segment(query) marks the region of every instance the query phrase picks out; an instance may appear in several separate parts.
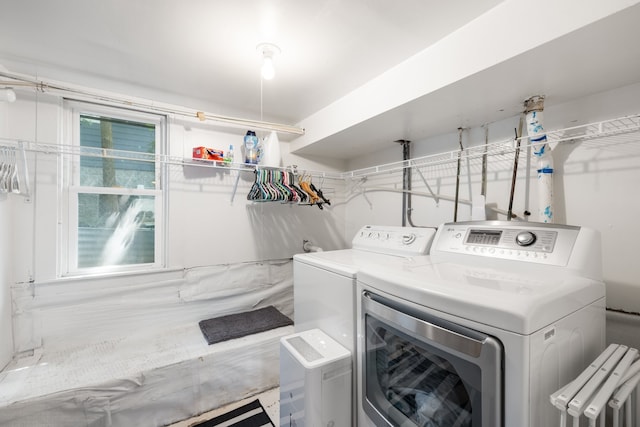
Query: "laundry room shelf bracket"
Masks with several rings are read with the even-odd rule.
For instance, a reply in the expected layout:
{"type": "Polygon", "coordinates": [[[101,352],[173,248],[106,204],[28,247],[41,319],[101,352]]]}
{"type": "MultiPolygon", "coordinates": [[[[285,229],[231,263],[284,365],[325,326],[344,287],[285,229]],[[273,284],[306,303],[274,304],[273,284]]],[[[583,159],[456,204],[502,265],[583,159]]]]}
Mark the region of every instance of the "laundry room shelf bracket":
{"type": "Polygon", "coordinates": [[[434,200],[436,204],[438,204],[440,199],[439,195],[435,194],[424,175],[421,171],[420,168],[415,168],[416,171],[420,177],[434,200]]]}

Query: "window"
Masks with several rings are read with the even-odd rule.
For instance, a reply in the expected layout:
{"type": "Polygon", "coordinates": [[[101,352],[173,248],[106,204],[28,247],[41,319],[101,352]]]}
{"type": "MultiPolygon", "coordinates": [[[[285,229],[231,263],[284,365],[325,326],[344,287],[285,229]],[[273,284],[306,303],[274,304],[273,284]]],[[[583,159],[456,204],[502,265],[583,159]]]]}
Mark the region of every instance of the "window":
{"type": "Polygon", "coordinates": [[[164,216],[163,164],[157,160],[165,145],[165,121],[163,116],[76,102],[67,102],[68,132],[74,149],[63,158],[63,180],[66,184],[63,190],[67,208],[63,215],[63,242],[64,249],[61,264],[62,275],[136,270],[163,266],[164,216]]]}

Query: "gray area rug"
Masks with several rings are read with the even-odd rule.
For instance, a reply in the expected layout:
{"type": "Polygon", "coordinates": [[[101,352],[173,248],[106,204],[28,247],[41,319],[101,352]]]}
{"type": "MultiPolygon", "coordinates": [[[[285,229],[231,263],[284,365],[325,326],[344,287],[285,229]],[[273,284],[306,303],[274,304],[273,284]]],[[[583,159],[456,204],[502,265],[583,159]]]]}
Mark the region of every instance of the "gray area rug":
{"type": "Polygon", "coordinates": [[[269,306],[260,309],[203,320],[199,322],[200,328],[209,345],[216,343],[249,335],[293,324],[292,320],[280,312],[273,306],[269,306]]]}

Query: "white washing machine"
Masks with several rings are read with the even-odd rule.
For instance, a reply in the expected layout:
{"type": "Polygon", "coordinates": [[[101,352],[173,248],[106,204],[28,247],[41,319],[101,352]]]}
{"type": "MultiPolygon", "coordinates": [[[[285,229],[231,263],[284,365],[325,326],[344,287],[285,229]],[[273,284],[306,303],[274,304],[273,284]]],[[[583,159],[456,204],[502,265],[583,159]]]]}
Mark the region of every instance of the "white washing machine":
{"type": "Polygon", "coordinates": [[[556,425],[557,414],[549,400],[549,395],[573,379],[605,348],[605,287],[602,281],[599,234],[586,228],[556,225],[497,221],[445,224],[439,227],[430,251],[431,263],[392,270],[381,266],[366,266],[358,272],[357,321],[357,392],[358,424],[362,426],[394,426],[527,427],[556,425]]]}
{"type": "MultiPolygon", "coordinates": [[[[376,226],[366,225],[353,237],[351,249],[295,254],[293,266],[294,298],[294,325],[296,333],[312,329],[320,329],[352,353],[352,372],[356,373],[356,329],[356,287],[358,270],[369,265],[383,265],[392,272],[410,266],[424,265],[429,262],[428,253],[436,228],[415,228],[392,226],[376,226]]],[[[354,398],[352,414],[356,414],[354,398]]],[[[355,374],[354,376],[352,390],[355,390],[355,374]]]]}
{"type": "Polygon", "coordinates": [[[376,226],[368,225],[361,228],[353,238],[351,249],[294,254],[293,271],[294,299],[294,324],[296,332],[319,328],[355,355],[355,291],[358,270],[368,265],[383,265],[392,270],[429,263],[428,253],[436,228],[415,228],[392,226],[376,226]]]}

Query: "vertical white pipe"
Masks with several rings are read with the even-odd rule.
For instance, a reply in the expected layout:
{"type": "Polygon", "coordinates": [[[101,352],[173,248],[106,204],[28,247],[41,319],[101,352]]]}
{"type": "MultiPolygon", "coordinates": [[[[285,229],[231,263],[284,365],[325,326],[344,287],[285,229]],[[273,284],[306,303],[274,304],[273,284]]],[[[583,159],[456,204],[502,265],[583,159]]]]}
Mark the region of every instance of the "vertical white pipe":
{"type": "MultiPolygon", "coordinates": [[[[11,205],[13,202],[12,198],[6,194],[0,194],[0,226],[0,233],[3,237],[0,241],[0,371],[10,362],[13,356],[14,349],[12,307],[10,287],[13,280],[13,252],[11,249],[11,241],[5,236],[11,236],[12,220],[12,212],[11,205]]],[[[9,129],[9,105],[6,103],[0,103],[0,137],[7,136],[9,129]]]]}
{"type": "Polygon", "coordinates": [[[526,115],[527,131],[530,143],[533,149],[533,154],[537,162],[536,166],[538,179],[538,221],[545,223],[552,223],[554,219],[553,216],[553,176],[554,168],[551,148],[547,142],[547,138],[543,126],[543,105],[544,97],[536,96],[525,101],[525,111],[526,115]]]}

